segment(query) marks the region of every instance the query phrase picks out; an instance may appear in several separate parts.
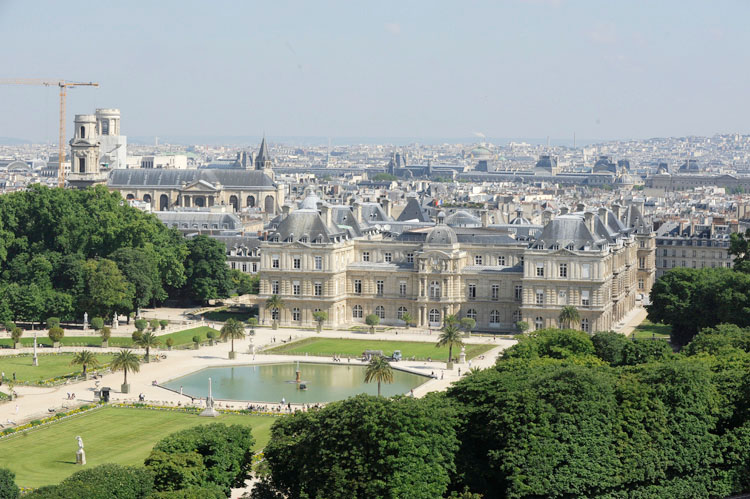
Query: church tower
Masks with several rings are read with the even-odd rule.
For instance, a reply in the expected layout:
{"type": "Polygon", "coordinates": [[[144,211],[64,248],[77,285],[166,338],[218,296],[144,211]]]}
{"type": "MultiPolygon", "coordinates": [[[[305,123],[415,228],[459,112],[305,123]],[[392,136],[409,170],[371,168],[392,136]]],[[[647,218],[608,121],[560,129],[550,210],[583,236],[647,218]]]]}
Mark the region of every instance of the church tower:
{"type": "Polygon", "coordinates": [[[106,174],[101,174],[99,161],[100,151],[100,143],[98,139],[97,120],[95,115],[75,115],[74,137],[70,142],[70,154],[71,170],[67,177],[70,185],[76,188],[84,188],[99,183],[103,183],[106,179],[106,174]]]}
{"type": "Polygon", "coordinates": [[[270,156],[266,142],[265,137],[262,140],[257,156],[255,158],[255,170],[271,170],[273,165],[270,156]]]}

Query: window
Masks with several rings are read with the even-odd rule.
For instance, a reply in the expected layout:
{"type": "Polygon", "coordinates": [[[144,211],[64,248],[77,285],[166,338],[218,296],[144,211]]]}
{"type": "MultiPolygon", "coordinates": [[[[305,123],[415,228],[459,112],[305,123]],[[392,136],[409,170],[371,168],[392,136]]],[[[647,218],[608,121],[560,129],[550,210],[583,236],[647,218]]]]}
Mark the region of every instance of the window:
{"type": "Polygon", "coordinates": [[[643,290],[645,289],[644,280],[643,278],[639,278],[638,281],[638,288],[639,290],[643,290]]]}
{"type": "Polygon", "coordinates": [[[663,256],[668,256],[668,251],[665,247],[665,249],[663,249],[663,256]]]}
{"type": "Polygon", "coordinates": [[[295,281],[292,286],[293,291],[293,295],[300,295],[301,293],[301,288],[300,283],[295,281]]]}
{"type": "Polygon", "coordinates": [[[482,265],[483,259],[481,255],[476,255],[474,259],[475,265],[482,265]]]}
{"type": "Polygon", "coordinates": [[[274,295],[278,295],[279,293],[279,281],[272,281],[272,294],[274,295]]]}
{"type": "Polygon", "coordinates": [[[639,269],[645,269],[646,266],[645,261],[646,263],[646,258],[644,257],[640,257],[639,260],[639,269]]]}
{"type": "Polygon", "coordinates": [[[86,162],[85,158],[79,158],[79,172],[81,173],[85,173],[86,167],[86,162]]]}
{"type": "Polygon", "coordinates": [[[384,257],[384,261],[387,263],[391,263],[392,261],[392,253],[390,252],[385,252],[384,257]]]}
{"type": "Polygon", "coordinates": [[[581,305],[584,306],[589,306],[590,304],[589,290],[582,290],[581,293],[581,305]]]}
{"type": "Polygon", "coordinates": [[[280,314],[279,310],[277,309],[272,309],[271,313],[272,317],[272,320],[279,320],[280,314]]]}
{"type": "Polygon", "coordinates": [[[242,272],[247,272],[247,264],[244,264],[243,262],[242,267],[242,272]]]}
{"type": "Polygon", "coordinates": [[[519,310],[515,310],[513,313],[512,318],[513,316],[513,323],[515,324],[521,321],[522,321],[522,315],[520,311],[519,310]]]}
{"type": "Polygon", "coordinates": [[[295,321],[299,321],[301,320],[301,316],[300,309],[295,307],[295,308],[292,309],[292,319],[295,321]]]}
{"type": "Polygon", "coordinates": [[[468,300],[472,300],[476,299],[476,284],[469,284],[468,287],[468,300]]]}
{"type": "Polygon", "coordinates": [[[559,265],[559,277],[564,278],[568,277],[567,276],[567,263],[562,263],[560,264],[559,265]]]}
{"type": "Polygon", "coordinates": [[[376,292],[378,296],[382,296],[384,293],[384,282],[383,280],[380,280],[376,281],[376,292]]]}
{"type": "Polygon", "coordinates": [[[498,256],[497,259],[497,265],[500,266],[505,266],[506,264],[505,256],[498,256]]]}
{"type": "Polygon", "coordinates": [[[361,319],[363,316],[363,311],[361,306],[359,305],[355,305],[352,309],[352,315],[353,319],[361,319]]]}
{"type": "Polygon", "coordinates": [[[414,253],[412,252],[408,252],[406,255],[407,264],[408,263],[414,263],[414,253]]]}
{"type": "Polygon", "coordinates": [[[587,263],[584,264],[583,263],[581,267],[582,271],[582,277],[585,278],[590,278],[591,276],[591,265],[587,263]]]}
{"type": "Polygon", "coordinates": [[[407,286],[406,282],[403,282],[403,281],[399,283],[399,292],[400,296],[406,296],[407,292],[407,286]]]}
{"type": "Polygon", "coordinates": [[[542,317],[536,317],[535,322],[535,329],[538,330],[542,329],[544,324],[543,321],[542,317]]]}
{"type": "Polygon", "coordinates": [[[492,284],[491,289],[491,294],[492,300],[498,300],[499,298],[499,294],[500,288],[499,284],[492,284]]]}
{"type": "Polygon", "coordinates": [[[544,275],[544,267],[543,263],[537,263],[536,266],[536,276],[539,277],[543,277],[544,275]]]}
{"type": "Polygon", "coordinates": [[[408,312],[406,308],[402,306],[400,308],[399,306],[397,313],[397,317],[399,320],[403,320],[403,316],[408,312]]]}
{"type": "Polygon", "coordinates": [[[665,258],[663,261],[663,267],[666,267],[664,268],[668,267],[668,262],[665,258]]]}
{"type": "Polygon", "coordinates": [[[466,314],[466,317],[472,319],[476,321],[477,317],[477,311],[474,309],[469,309],[466,314]]]}
{"type": "Polygon", "coordinates": [[[322,283],[318,282],[317,282],[315,283],[314,284],[314,295],[317,296],[322,296],[322,283]]]}
{"type": "Polygon", "coordinates": [[[581,330],[584,332],[590,332],[590,327],[589,320],[586,318],[585,318],[581,320],[581,330]]]}
{"type": "Polygon", "coordinates": [[[516,301],[521,301],[522,299],[523,289],[521,285],[516,285],[515,288],[514,292],[514,296],[516,301]]]}
{"type": "Polygon", "coordinates": [[[315,256],[314,259],[314,269],[317,270],[322,270],[322,257],[320,256],[315,256]]]}
{"type": "Polygon", "coordinates": [[[436,309],[431,309],[429,312],[428,318],[430,323],[440,323],[440,312],[436,309]]]}
{"type": "Polygon", "coordinates": [[[430,297],[433,298],[439,298],[440,296],[440,284],[436,281],[432,281],[429,288],[430,288],[430,297]]]}
{"type": "Polygon", "coordinates": [[[365,251],[362,255],[362,261],[365,262],[369,262],[370,260],[370,255],[369,251],[365,251]]]}
{"type": "Polygon", "coordinates": [[[294,259],[293,257],[293,269],[301,269],[301,260],[299,257],[295,257],[294,259]]]}
{"type": "Polygon", "coordinates": [[[383,306],[377,306],[375,309],[375,314],[380,320],[385,319],[385,310],[383,306]]]}
{"type": "Polygon", "coordinates": [[[235,269],[236,267],[236,263],[234,262],[230,262],[232,263],[230,265],[232,269],[235,269]]]}
{"type": "Polygon", "coordinates": [[[500,323],[500,312],[497,310],[492,310],[490,314],[490,324],[492,325],[496,325],[500,323]]]}
{"type": "Polygon", "coordinates": [[[272,268],[277,269],[281,268],[280,267],[280,263],[279,258],[278,256],[272,256],[272,268]]]}
{"type": "Polygon", "coordinates": [[[354,293],[359,294],[363,293],[362,292],[362,281],[358,279],[354,281],[354,293]]]}
{"type": "Polygon", "coordinates": [[[543,305],[544,303],[544,291],[537,290],[536,293],[536,299],[535,303],[538,305],[543,305]]]}

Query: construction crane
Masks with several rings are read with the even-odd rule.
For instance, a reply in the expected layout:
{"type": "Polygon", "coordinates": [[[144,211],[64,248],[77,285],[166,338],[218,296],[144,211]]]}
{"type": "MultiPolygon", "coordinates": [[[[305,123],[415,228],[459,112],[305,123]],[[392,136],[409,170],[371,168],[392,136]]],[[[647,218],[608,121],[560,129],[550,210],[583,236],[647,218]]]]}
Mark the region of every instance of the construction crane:
{"type": "Polygon", "coordinates": [[[60,103],[58,159],[59,157],[58,183],[59,187],[65,187],[65,170],[64,166],[65,156],[65,134],[66,98],[68,87],[87,86],[99,87],[99,84],[94,82],[75,82],[63,80],[31,79],[0,79],[0,84],[27,85],[32,85],[55,86],[59,87],[60,103]]]}

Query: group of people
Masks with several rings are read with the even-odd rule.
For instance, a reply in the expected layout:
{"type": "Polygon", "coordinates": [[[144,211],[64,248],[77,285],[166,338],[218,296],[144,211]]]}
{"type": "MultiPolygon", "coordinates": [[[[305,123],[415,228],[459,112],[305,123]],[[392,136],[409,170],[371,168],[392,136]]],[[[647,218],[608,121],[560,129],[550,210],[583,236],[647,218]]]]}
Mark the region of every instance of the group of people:
{"type": "MultiPolygon", "coordinates": [[[[333,357],[333,362],[341,362],[341,357],[338,355],[334,354],[333,357]]],[[[347,358],[348,362],[351,362],[351,358],[347,358]]]]}
{"type": "Polygon", "coordinates": [[[76,397],[75,393],[67,393],[67,400],[75,400],[76,398],[76,397]]]}

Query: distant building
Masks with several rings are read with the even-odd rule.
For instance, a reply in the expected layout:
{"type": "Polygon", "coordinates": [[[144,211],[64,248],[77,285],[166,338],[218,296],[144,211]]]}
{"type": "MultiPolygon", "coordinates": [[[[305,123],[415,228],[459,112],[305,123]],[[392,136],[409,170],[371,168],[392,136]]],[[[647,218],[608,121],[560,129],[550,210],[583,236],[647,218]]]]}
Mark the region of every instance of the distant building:
{"type": "Polygon", "coordinates": [[[712,223],[702,224],[681,221],[664,223],[656,230],[656,278],[660,277],[665,273],[674,268],[711,268],[732,267],[734,258],[729,254],[730,232],[729,225],[721,225],[712,223]]]}

